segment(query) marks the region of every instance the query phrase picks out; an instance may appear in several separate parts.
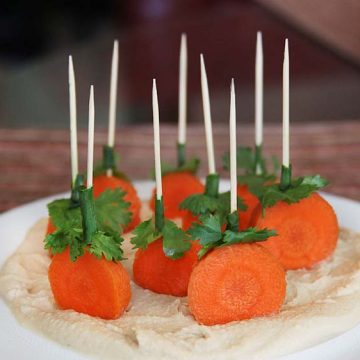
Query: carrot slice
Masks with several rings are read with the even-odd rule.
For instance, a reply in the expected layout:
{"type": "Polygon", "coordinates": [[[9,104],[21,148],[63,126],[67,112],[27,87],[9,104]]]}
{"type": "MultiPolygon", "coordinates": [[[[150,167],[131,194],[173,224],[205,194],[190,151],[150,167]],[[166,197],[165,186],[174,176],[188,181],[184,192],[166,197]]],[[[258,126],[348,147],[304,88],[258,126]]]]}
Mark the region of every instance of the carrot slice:
{"type": "Polygon", "coordinates": [[[134,229],[140,222],[140,216],[141,202],[134,187],[130,182],[120,178],[112,176],[101,175],[95,177],[93,183],[93,190],[95,198],[107,189],[114,189],[119,188],[126,192],[124,199],[125,201],[130,203],[129,210],[132,214],[132,218],[131,221],[124,230],[124,232],[128,232],[134,229]]]}
{"type": "Polygon", "coordinates": [[[284,301],[286,288],[285,271],[279,262],[264,248],[256,244],[236,244],[231,246],[219,247],[207,254],[196,266],[191,275],[188,290],[188,298],[190,311],[198,322],[205,325],[215,325],[278,313],[284,301]]]}
{"type": "Polygon", "coordinates": [[[247,207],[247,209],[243,211],[239,211],[239,226],[240,230],[244,230],[248,228],[250,225],[250,223],[254,209],[259,205],[259,201],[257,197],[253,194],[250,191],[247,185],[238,185],[237,190],[237,195],[241,198],[242,198],[244,202],[247,207]]]}
{"type": "Polygon", "coordinates": [[[62,310],[70,309],[93,316],[99,317],[105,319],[115,319],[122,315],[130,301],[131,295],[130,280],[128,274],[121,264],[105,260],[104,258],[99,259],[87,252],[74,262],[71,261],[68,248],[62,253],[54,255],[49,268],[48,275],[52,291],[57,304],[62,310]]]}
{"type": "MultiPolygon", "coordinates": [[[[198,178],[189,172],[175,172],[166,174],[162,178],[163,197],[164,207],[164,213],[166,218],[172,219],[185,216],[188,212],[187,210],[180,210],[179,207],[180,204],[184,199],[193,194],[200,193],[204,193],[204,186],[198,178]]],[[[154,212],[155,202],[155,188],[150,201],[150,206],[154,212]]]]}
{"type": "Polygon", "coordinates": [[[260,244],[267,248],[273,255],[277,257],[286,269],[292,269],[309,268],[320,261],[325,259],[332,254],[336,246],[339,232],[339,228],[336,215],[333,209],[329,203],[317,193],[313,193],[309,197],[290,205],[284,202],[280,202],[270,208],[266,209],[265,217],[262,216],[262,212],[260,206],[254,211],[252,222],[254,226],[260,229],[267,227],[268,228],[276,229],[278,236],[270,238],[266,241],[260,244]]]}
{"type": "Polygon", "coordinates": [[[166,257],[163,251],[163,244],[161,238],[153,242],[144,250],[140,249],[136,250],[133,266],[134,281],[140,286],[154,292],[164,294],[176,296],[186,296],[190,275],[194,266],[197,261],[197,256],[200,246],[198,242],[193,242],[190,250],[186,252],[182,258],[176,260],[166,257]]]}

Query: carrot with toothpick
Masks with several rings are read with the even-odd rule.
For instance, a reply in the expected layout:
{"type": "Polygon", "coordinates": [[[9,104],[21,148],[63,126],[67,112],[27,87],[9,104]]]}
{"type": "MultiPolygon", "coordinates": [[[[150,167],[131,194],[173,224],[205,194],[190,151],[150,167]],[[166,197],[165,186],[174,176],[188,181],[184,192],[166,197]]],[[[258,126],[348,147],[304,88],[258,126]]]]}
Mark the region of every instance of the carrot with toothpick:
{"type": "MultiPolygon", "coordinates": [[[[186,210],[179,208],[180,203],[190,195],[204,192],[204,186],[195,174],[199,165],[199,159],[196,158],[186,159],[186,141],[187,83],[187,46],[186,35],[182,33],[180,50],[179,89],[179,107],[178,130],[177,155],[177,166],[173,166],[165,164],[162,165],[162,182],[165,217],[170,218],[180,218],[184,219],[192,215],[186,210]]],[[[156,189],[154,189],[150,203],[151,208],[155,211],[156,195],[156,189]]]]}
{"type": "Polygon", "coordinates": [[[260,204],[254,212],[252,224],[260,229],[270,226],[277,228],[278,236],[270,239],[262,244],[277,257],[286,269],[310,268],[315,264],[331,255],[336,247],[339,230],[336,214],[329,203],[316,192],[327,185],[327,181],[318,175],[292,178],[292,168],[290,163],[289,128],[289,66],[288,43],[286,39],[283,69],[283,163],[280,183],[266,186],[259,191],[260,204]]]}
{"type": "Polygon", "coordinates": [[[255,243],[265,240],[276,232],[265,229],[258,231],[253,227],[239,232],[239,220],[237,211],[236,146],[236,118],[234,81],[231,86],[230,119],[230,154],[231,206],[230,213],[227,217],[227,229],[222,232],[222,222],[218,216],[209,216],[202,218],[202,223],[193,225],[189,232],[194,238],[198,238],[202,247],[199,253],[201,259],[192,272],[189,283],[188,292],[188,299],[190,311],[198,322],[205,325],[216,325],[255,317],[268,315],[278,312],[284,300],[286,287],[285,272],[281,265],[267,250],[255,243]]]}
{"type": "Polygon", "coordinates": [[[79,209],[81,216],[64,217],[64,212],[54,212],[53,218],[56,222],[56,231],[46,237],[45,242],[45,248],[51,250],[54,255],[49,267],[48,276],[54,298],[59,308],[72,310],[105,319],[116,319],[125,311],[129,303],[131,296],[130,279],[124,268],[118,261],[123,259],[121,244],[123,240],[118,233],[118,225],[113,227],[98,220],[103,215],[96,206],[93,197],[93,190],[92,186],[94,133],[94,101],[93,88],[91,86],[89,106],[88,170],[87,187],[82,186],[78,188],[79,200],[79,209]]]}
{"type": "MultiPolygon", "coordinates": [[[[67,201],[62,201],[64,211],[69,213],[69,217],[73,216],[73,213],[77,211],[76,209],[79,205],[79,198],[78,187],[83,185],[83,176],[79,174],[78,167],[78,160],[77,137],[77,125],[76,102],[76,92],[74,68],[73,63],[72,57],[70,54],[69,59],[68,69],[69,91],[69,97],[70,119],[70,147],[71,153],[71,174],[72,178],[71,187],[71,198],[67,201]]],[[[46,234],[50,234],[56,231],[56,226],[50,214],[46,231],[46,234]]],[[[59,202],[54,202],[51,204],[59,204],[59,202]]]]}
{"type": "MultiPolygon", "coordinates": [[[[263,61],[262,32],[257,32],[255,68],[255,146],[254,151],[248,147],[243,147],[239,146],[237,149],[237,167],[243,172],[238,177],[238,185],[237,190],[239,198],[242,198],[247,208],[239,211],[239,222],[240,229],[246,229],[250,224],[253,212],[259,204],[259,200],[257,196],[257,192],[258,188],[265,184],[272,184],[276,179],[277,167],[277,160],[273,156],[274,168],[272,173],[268,173],[268,168],[266,160],[263,156],[263,61]]],[[[229,168],[229,155],[227,152],[223,157],[223,166],[227,171],[229,168]]]]}
{"type": "Polygon", "coordinates": [[[129,203],[129,210],[131,214],[131,219],[125,226],[125,232],[131,231],[140,221],[141,202],[135,188],[129,179],[122,173],[118,171],[116,163],[117,155],[114,150],[115,140],[116,110],[117,83],[118,77],[118,41],[115,39],[113,52],[111,73],[110,94],[109,116],[108,139],[108,143],[103,148],[103,158],[101,163],[96,168],[93,186],[95,199],[96,198],[107,189],[119,189],[125,193],[124,200],[129,203]]]}
{"type": "Polygon", "coordinates": [[[134,281],[140,286],[158,293],[176,296],[186,296],[190,274],[197,260],[197,253],[200,247],[196,242],[192,242],[189,236],[173,222],[164,216],[164,206],[162,192],[162,186],[160,154],[159,114],[157,93],[155,80],[154,79],[152,92],[153,110],[154,136],[155,170],[156,188],[156,195],[155,214],[154,219],[150,219],[139,224],[133,231],[134,235],[130,242],[137,248],[133,265],[133,269],[134,281]]]}
{"type": "MultiPolygon", "coordinates": [[[[70,132],[71,166],[71,174],[72,178],[71,185],[71,195],[69,199],[62,199],[56,200],[48,204],[49,215],[49,219],[47,227],[46,234],[52,234],[63,222],[76,217],[80,217],[79,188],[83,185],[84,181],[82,174],[79,174],[78,165],[77,132],[76,100],[75,79],[72,57],[69,55],[69,92],[70,114],[70,132]]],[[[113,187],[109,187],[106,191],[96,194],[96,206],[99,214],[98,221],[111,227],[116,227],[117,231],[122,231],[130,221],[131,216],[129,207],[129,203],[124,201],[124,194],[119,188],[113,187]]]]}
{"type": "MultiPolygon", "coordinates": [[[[219,189],[219,176],[216,171],[213,138],[209,91],[204,59],[202,53],[200,56],[201,84],[206,138],[208,161],[208,175],[206,178],[205,190],[200,194],[192,194],[180,203],[180,209],[187,210],[189,211],[183,219],[183,229],[187,230],[193,223],[198,221],[199,217],[209,214],[218,214],[220,218],[225,220],[225,216],[229,213],[230,197],[230,193],[228,192],[220,194],[219,189]]],[[[238,207],[244,210],[245,208],[240,198],[238,201],[238,207]]]]}

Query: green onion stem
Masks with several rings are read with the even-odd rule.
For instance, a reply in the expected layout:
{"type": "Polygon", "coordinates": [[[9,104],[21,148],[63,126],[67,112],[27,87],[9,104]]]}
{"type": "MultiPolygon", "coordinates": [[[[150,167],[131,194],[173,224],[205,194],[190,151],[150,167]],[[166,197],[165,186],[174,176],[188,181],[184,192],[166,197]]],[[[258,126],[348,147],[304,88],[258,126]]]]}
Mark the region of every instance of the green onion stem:
{"type": "Polygon", "coordinates": [[[116,166],[115,154],[114,147],[111,147],[107,145],[104,145],[103,148],[103,158],[102,160],[103,164],[103,168],[106,170],[115,170],[116,166]]]}
{"type": "Polygon", "coordinates": [[[281,178],[279,186],[280,190],[284,191],[284,190],[288,189],[291,185],[292,173],[292,167],[290,163],[289,167],[282,165],[281,170],[281,178]]]}
{"type": "Polygon", "coordinates": [[[186,162],[186,144],[184,143],[177,143],[177,155],[178,167],[179,167],[183,166],[186,162]]]}
{"type": "Polygon", "coordinates": [[[219,175],[216,173],[212,174],[209,174],[206,178],[205,191],[205,195],[207,195],[211,197],[217,198],[219,194],[219,175]]]}
{"type": "Polygon", "coordinates": [[[79,192],[80,194],[80,208],[82,217],[83,227],[85,242],[90,245],[92,238],[93,234],[97,231],[96,217],[95,210],[95,206],[93,194],[93,188],[88,188],[82,187],[79,192]]]}
{"type": "Polygon", "coordinates": [[[164,212],[163,197],[162,197],[159,199],[158,200],[156,196],[155,207],[155,227],[158,232],[159,232],[163,229],[164,223],[164,212]]]}

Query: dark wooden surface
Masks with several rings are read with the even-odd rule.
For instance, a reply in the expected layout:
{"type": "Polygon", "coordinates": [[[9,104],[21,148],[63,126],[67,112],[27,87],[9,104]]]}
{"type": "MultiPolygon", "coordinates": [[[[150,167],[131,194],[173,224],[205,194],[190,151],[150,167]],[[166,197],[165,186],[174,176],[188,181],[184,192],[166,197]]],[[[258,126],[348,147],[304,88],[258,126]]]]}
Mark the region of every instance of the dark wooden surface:
{"type": "MultiPolygon", "coordinates": [[[[17,129],[0,129],[0,211],[4,211],[35,199],[68,190],[70,176],[69,147],[69,131],[59,130],[17,129]]],[[[291,156],[295,174],[312,174],[319,173],[332,181],[327,191],[354,199],[360,200],[360,120],[346,120],[339,122],[328,122],[301,124],[294,124],[291,128],[291,156]]],[[[119,128],[117,134],[117,148],[121,154],[120,167],[133,179],[147,179],[153,164],[152,127],[148,125],[119,128]]],[[[202,160],[201,175],[205,175],[207,167],[203,126],[188,127],[188,152],[199,156],[202,160]]],[[[176,126],[162,126],[161,133],[162,161],[175,161],[176,126]]],[[[272,124],[265,127],[265,149],[268,154],[281,155],[281,126],[272,124]]],[[[228,149],[228,127],[214,127],[214,138],[217,160],[217,168],[221,167],[220,160],[222,153],[228,149]]],[[[253,140],[253,125],[238,125],[238,144],[251,145],[253,140]]],[[[86,146],[86,132],[82,130],[79,135],[79,149],[81,170],[85,170],[86,146]]],[[[106,131],[100,129],[96,130],[96,140],[95,158],[99,159],[101,155],[101,145],[106,139],[106,131]]],[[[224,176],[228,175],[221,171],[224,176]]]]}

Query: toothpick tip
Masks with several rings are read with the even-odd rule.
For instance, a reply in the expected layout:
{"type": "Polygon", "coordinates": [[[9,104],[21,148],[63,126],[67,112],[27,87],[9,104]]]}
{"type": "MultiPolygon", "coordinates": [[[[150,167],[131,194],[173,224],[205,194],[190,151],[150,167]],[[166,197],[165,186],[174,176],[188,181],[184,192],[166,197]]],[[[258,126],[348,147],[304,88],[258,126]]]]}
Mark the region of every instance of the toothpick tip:
{"type": "Polygon", "coordinates": [[[286,37],[285,41],[284,54],[285,57],[288,57],[289,51],[288,39],[286,37]]]}
{"type": "Polygon", "coordinates": [[[202,72],[203,72],[207,71],[205,70],[205,66],[204,57],[202,53],[200,55],[200,63],[202,72]]]}

